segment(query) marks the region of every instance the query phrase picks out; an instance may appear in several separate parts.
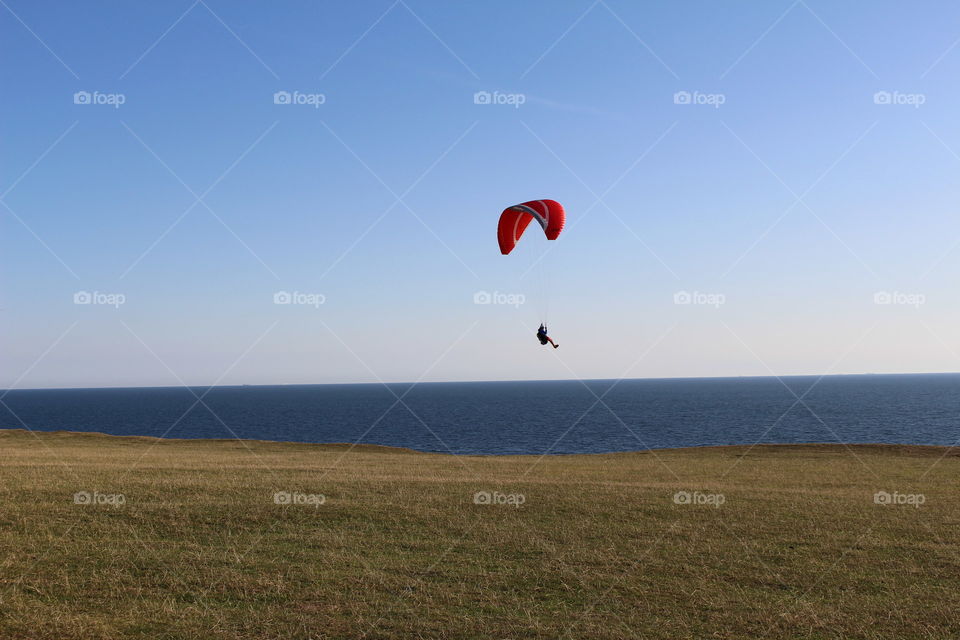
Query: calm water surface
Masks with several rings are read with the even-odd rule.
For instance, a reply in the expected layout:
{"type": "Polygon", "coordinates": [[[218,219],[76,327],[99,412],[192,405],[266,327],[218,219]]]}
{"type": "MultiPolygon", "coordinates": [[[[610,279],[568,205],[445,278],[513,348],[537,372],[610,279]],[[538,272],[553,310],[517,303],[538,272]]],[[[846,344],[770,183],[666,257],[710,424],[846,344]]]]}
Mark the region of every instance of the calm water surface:
{"type": "Polygon", "coordinates": [[[589,453],[701,445],[810,442],[893,443],[952,445],[960,441],[960,374],[930,374],[768,378],[441,383],[278,386],[16,390],[7,392],[0,407],[0,427],[83,431],[178,438],[241,438],[310,442],[358,442],[462,454],[494,454],[589,453]],[[203,397],[203,404],[197,404],[195,394],[203,397]]]}

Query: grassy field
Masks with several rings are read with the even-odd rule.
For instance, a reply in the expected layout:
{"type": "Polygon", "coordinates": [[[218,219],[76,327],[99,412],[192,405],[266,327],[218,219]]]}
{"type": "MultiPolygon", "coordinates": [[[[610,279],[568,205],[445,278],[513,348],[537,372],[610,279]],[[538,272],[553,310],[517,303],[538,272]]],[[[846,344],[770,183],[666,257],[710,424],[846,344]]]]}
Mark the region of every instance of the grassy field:
{"type": "Polygon", "coordinates": [[[531,457],[455,457],[384,448],[227,441],[181,441],[0,430],[0,638],[278,638],[960,638],[960,462],[955,451],[932,447],[810,445],[706,448],[606,455],[531,457]],[[898,504],[876,504],[876,492],[887,492],[898,504]]]}

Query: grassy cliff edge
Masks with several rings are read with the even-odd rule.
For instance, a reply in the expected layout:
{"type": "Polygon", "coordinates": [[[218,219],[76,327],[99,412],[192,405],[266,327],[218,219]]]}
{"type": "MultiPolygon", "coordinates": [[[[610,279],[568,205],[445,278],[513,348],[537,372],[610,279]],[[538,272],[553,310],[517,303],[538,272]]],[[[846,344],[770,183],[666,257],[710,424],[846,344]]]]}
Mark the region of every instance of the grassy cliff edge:
{"type": "Polygon", "coordinates": [[[66,432],[0,431],[0,637],[7,638],[525,638],[885,638],[960,637],[955,605],[960,588],[959,451],[938,447],[879,445],[763,445],[566,456],[453,456],[374,446],[322,445],[226,440],[166,440],[66,432]]]}

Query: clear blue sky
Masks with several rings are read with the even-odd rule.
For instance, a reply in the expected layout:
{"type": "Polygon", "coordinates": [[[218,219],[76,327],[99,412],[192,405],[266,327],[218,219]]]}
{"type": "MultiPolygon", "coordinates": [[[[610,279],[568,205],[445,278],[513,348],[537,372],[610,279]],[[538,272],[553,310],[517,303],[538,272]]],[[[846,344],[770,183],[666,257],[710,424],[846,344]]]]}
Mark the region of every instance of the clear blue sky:
{"type": "Polygon", "coordinates": [[[641,377],[959,370],[960,170],[960,6],[953,2],[505,2],[148,2],[126,3],[5,0],[0,10],[0,113],[1,387],[24,387],[641,377]],[[510,257],[499,256],[494,227],[504,206],[546,196],[565,203],[569,228],[554,244],[531,232],[510,257]],[[532,335],[547,306],[559,351],[542,349],[532,335]],[[523,306],[473,304],[479,291],[526,295],[523,306]],[[273,304],[278,291],[323,295],[320,306],[273,304]],[[274,104],[276,91],[322,94],[324,104],[274,104]],[[77,292],[122,294],[124,304],[74,304],[77,292]],[[480,91],[522,95],[523,104],[474,104],[480,91]],[[674,304],[680,291],[722,296],[722,305],[674,304]],[[77,91],[108,102],[117,94],[124,104],[74,104],[77,91]],[[678,91],[697,101],[723,104],[676,104],[678,91]],[[876,293],[887,293],[893,304],[875,304],[876,293]]]}

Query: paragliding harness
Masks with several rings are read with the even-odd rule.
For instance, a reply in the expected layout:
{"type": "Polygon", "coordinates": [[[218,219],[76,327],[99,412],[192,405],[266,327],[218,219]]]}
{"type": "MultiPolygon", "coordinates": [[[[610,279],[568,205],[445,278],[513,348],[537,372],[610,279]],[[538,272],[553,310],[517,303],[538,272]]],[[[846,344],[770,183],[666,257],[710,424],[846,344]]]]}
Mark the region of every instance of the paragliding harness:
{"type": "Polygon", "coordinates": [[[541,324],[536,335],[542,345],[548,345],[547,331],[547,327],[543,324],[541,324]]]}

